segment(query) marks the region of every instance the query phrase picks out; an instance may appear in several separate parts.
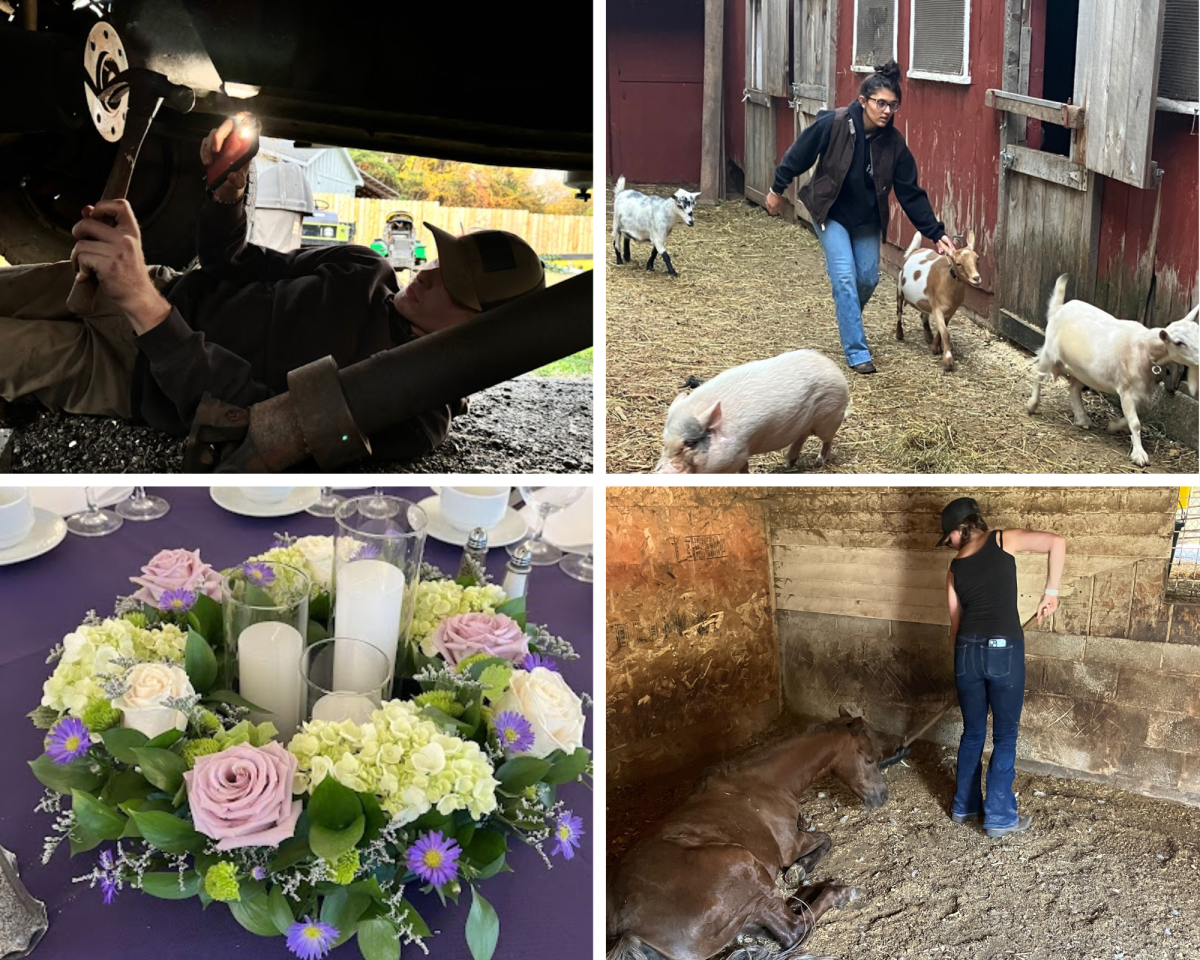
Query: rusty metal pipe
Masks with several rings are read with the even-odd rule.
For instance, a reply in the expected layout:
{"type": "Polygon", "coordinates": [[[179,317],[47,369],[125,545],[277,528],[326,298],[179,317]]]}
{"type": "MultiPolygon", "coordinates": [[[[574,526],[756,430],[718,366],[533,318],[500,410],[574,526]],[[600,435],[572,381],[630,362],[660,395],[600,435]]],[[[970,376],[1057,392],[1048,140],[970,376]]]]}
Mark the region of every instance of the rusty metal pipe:
{"type": "Polygon", "coordinates": [[[289,391],[251,407],[245,441],[216,467],[219,472],[276,472],[313,457],[322,469],[335,469],[370,453],[364,438],[415,416],[592,346],[592,273],[588,272],[475,317],[460,325],[380,353],[337,372],[337,383],[330,383],[327,357],[289,375],[289,391]]]}

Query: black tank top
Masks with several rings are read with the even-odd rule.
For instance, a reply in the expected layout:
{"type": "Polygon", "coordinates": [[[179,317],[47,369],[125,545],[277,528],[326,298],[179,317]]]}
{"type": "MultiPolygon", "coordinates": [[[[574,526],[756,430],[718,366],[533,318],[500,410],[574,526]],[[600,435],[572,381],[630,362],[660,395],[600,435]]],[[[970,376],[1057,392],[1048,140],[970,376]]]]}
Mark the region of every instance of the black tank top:
{"type": "Polygon", "coordinates": [[[954,579],[954,587],[963,611],[959,627],[959,633],[974,633],[1024,639],[1017,607],[1017,584],[1015,558],[1003,550],[1000,544],[1001,531],[992,531],[987,536],[984,546],[972,555],[952,560],[950,568],[954,579]]]}

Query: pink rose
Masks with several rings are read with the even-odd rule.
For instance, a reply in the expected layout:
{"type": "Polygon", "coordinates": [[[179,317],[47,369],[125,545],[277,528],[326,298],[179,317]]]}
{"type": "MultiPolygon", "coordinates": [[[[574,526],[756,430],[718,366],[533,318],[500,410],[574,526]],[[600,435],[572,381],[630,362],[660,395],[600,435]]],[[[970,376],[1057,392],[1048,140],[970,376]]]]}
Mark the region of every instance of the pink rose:
{"type": "Polygon", "coordinates": [[[200,559],[199,551],[176,549],[159,551],[142,569],[143,576],[130,578],[132,583],[139,584],[141,588],[133,595],[134,599],[158,607],[161,594],[168,590],[188,590],[198,594],[203,593],[220,603],[222,596],[222,578],[212,567],[200,559]]]}
{"type": "Polygon", "coordinates": [[[481,653],[516,662],[522,660],[528,653],[528,637],[517,623],[503,614],[468,613],[453,616],[441,621],[430,638],[438,653],[452,666],[473,655],[481,653]]]}
{"type": "Polygon", "coordinates": [[[183,774],[195,828],[199,832],[218,841],[217,850],[226,850],[248,846],[274,846],[294,835],[296,823],[302,809],[302,801],[292,799],[292,786],[299,760],[276,741],[259,748],[243,743],[196,759],[194,769],[183,774]]]}

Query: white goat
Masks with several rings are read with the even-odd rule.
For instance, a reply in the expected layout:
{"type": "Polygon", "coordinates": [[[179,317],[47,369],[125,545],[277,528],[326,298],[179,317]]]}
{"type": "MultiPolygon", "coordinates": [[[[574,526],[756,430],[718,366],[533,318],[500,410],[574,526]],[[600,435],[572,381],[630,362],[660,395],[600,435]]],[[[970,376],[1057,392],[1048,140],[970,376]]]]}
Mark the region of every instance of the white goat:
{"type": "Polygon", "coordinates": [[[637,191],[625,189],[625,178],[621,175],[614,188],[612,242],[618,265],[630,261],[630,240],[649,241],[654,245],[645,269],[652,272],[657,255],[661,255],[670,276],[678,276],[665,247],[665,243],[677,220],[693,227],[695,202],[700,192],[691,193],[681,188],[670,198],[647,196],[637,191]],[[624,260],[618,243],[624,237],[624,260]]]}
{"type": "Polygon", "coordinates": [[[1118,394],[1124,416],[1109,423],[1107,430],[1113,434],[1128,427],[1132,440],[1131,461],[1140,467],[1150,462],[1142,445],[1138,409],[1148,403],[1156,384],[1154,368],[1170,361],[1187,365],[1188,391],[1195,397],[1197,384],[1200,306],[1165,328],[1149,329],[1134,321],[1119,319],[1079,299],[1064,303],[1067,275],[1059,276],[1049,303],[1045,342],[1037,357],[1031,397],[1026,407],[1031,414],[1038,410],[1042,380],[1062,376],[1068,378],[1075,425],[1087,429],[1093,425],[1082,404],[1082,389],[1084,384],[1100,392],[1118,394]]]}

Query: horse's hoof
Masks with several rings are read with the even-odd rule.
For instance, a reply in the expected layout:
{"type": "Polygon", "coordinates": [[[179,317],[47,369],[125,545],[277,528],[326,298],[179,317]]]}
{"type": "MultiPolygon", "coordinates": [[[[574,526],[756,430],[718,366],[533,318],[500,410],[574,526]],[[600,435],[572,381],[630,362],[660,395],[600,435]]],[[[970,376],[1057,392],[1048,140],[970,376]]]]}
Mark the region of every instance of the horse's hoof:
{"type": "Polygon", "coordinates": [[[783,882],[786,887],[793,889],[800,886],[807,877],[807,871],[803,866],[797,863],[788,868],[783,875],[783,882]]]}

